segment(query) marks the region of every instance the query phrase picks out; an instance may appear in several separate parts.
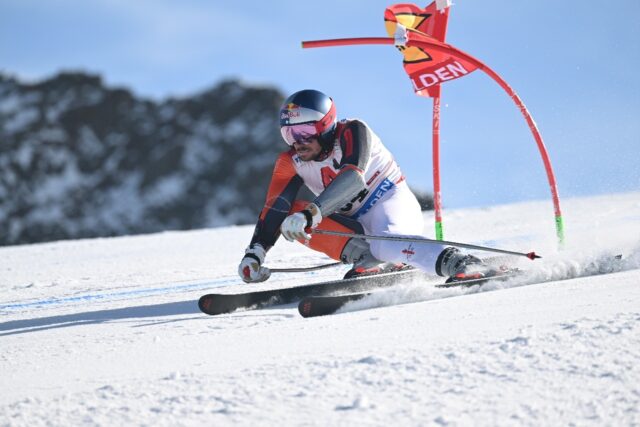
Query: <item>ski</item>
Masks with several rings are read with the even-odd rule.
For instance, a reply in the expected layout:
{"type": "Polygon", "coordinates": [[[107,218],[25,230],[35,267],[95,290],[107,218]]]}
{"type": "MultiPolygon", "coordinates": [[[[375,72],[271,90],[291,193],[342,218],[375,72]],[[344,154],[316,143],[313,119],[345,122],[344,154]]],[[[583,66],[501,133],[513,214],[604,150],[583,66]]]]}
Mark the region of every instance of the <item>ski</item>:
{"type": "Polygon", "coordinates": [[[497,282],[506,280],[515,277],[521,276],[525,271],[515,268],[490,277],[450,281],[440,284],[435,285],[436,288],[444,288],[465,287],[469,287],[479,285],[483,285],[489,282],[497,282]]]}
{"type": "Polygon", "coordinates": [[[301,316],[307,318],[333,314],[345,305],[350,302],[356,301],[372,294],[372,292],[363,292],[361,293],[333,296],[319,296],[302,298],[298,306],[298,310],[301,316]]]}
{"type": "MultiPolygon", "coordinates": [[[[314,317],[333,314],[348,303],[362,299],[374,293],[369,291],[361,292],[342,295],[326,296],[309,296],[302,299],[298,306],[299,313],[304,317],[314,317]]],[[[483,285],[489,282],[501,281],[518,276],[522,273],[520,270],[513,270],[500,275],[484,278],[463,280],[434,285],[439,288],[468,287],[479,285],[483,285]]]]}
{"type": "MultiPolygon", "coordinates": [[[[330,296],[309,296],[302,299],[298,307],[299,313],[304,317],[313,317],[333,314],[348,303],[362,299],[372,294],[372,292],[366,291],[340,295],[330,296]]],[[[623,270],[624,266],[623,255],[619,254],[614,256],[605,256],[600,259],[592,261],[587,267],[583,273],[579,275],[570,275],[553,279],[535,280],[530,284],[539,283],[543,283],[552,280],[559,281],[571,279],[577,277],[614,273],[623,270]]],[[[525,276],[526,271],[520,270],[516,268],[495,276],[484,278],[454,281],[434,285],[438,288],[470,287],[478,285],[480,286],[490,283],[500,282],[512,278],[525,276]]]]}
{"type": "Polygon", "coordinates": [[[326,295],[334,293],[356,293],[378,288],[388,287],[398,283],[409,282],[415,279],[421,279],[430,277],[418,269],[408,268],[400,271],[360,277],[316,283],[307,285],[252,292],[228,294],[219,294],[215,293],[204,295],[198,300],[198,306],[203,313],[210,315],[229,313],[239,309],[256,309],[271,306],[292,303],[300,300],[305,297],[326,295]]]}

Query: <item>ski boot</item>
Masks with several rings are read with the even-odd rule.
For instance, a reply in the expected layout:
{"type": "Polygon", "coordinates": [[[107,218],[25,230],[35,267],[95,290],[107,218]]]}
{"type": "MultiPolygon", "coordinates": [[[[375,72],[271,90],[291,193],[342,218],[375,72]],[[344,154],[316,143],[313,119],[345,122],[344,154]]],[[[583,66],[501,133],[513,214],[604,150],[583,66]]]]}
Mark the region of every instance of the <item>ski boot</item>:
{"type": "Polygon", "coordinates": [[[468,280],[489,278],[507,273],[509,270],[505,268],[498,268],[484,263],[481,259],[469,254],[463,253],[456,248],[452,247],[448,247],[440,253],[436,262],[436,273],[441,276],[448,277],[445,283],[450,283],[468,280]]]}
{"type": "Polygon", "coordinates": [[[353,238],[348,241],[343,249],[341,256],[342,262],[346,264],[353,264],[353,267],[345,274],[344,279],[359,277],[404,270],[410,268],[408,264],[390,262],[386,262],[379,260],[372,255],[370,251],[369,245],[365,240],[353,238]]]}

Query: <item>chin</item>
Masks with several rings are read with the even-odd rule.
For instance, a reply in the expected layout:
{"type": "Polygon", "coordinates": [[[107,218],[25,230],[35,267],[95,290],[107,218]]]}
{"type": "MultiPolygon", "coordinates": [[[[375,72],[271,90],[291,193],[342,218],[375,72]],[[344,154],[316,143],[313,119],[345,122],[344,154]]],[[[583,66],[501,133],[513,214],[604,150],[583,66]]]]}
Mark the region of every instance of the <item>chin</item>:
{"type": "Polygon", "coordinates": [[[320,155],[321,151],[319,147],[308,146],[298,147],[301,149],[296,149],[296,153],[300,159],[300,160],[305,161],[311,161],[316,159],[320,155]]]}

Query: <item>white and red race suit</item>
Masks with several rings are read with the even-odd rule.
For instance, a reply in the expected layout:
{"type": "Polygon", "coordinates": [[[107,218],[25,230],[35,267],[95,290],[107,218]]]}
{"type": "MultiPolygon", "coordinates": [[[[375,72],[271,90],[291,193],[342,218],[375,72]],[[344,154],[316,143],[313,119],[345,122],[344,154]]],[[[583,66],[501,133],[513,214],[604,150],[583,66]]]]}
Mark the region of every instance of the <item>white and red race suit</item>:
{"type": "MultiPolygon", "coordinates": [[[[340,229],[375,235],[394,234],[418,236],[423,233],[423,217],[417,200],[406,184],[404,176],[392,155],[379,138],[363,121],[355,119],[339,121],[332,150],[317,160],[301,161],[293,148],[280,154],[275,165],[265,204],[260,214],[251,244],[258,243],[267,250],[274,245],[279,236],[281,223],[292,212],[302,210],[306,203],[295,203],[295,198],[301,186],[305,185],[318,197],[313,201],[318,204],[340,206],[333,212],[323,212],[323,220],[318,227],[324,229],[340,229]],[[363,176],[363,187],[354,194],[341,194],[334,190],[325,192],[339,174],[354,170],[363,176]]],[[[437,245],[417,251],[414,247],[405,243],[390,241],[371,241],[371,253],[380,260],[414,264],[423,270],[434,271],[435,259],[444,247],[437,245]]],[[[314,235],[308,244],[312,249],[319,250],[336,259],[340,259],[340,253],[348,238],[337,238],[319,235],[314,235]]]]}

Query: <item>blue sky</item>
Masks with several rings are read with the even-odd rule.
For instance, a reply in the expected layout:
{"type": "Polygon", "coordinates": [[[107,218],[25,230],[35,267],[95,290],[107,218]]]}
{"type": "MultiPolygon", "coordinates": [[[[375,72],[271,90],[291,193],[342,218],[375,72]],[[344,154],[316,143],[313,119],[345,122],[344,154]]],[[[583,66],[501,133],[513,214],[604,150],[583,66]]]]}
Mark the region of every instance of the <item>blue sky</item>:
{"type": "MultiPolygon", "coordinates": [[[[344,37],[384,36],[383,11],[391,2],[378,0],[303,2],[298,1],[256,2],[137,0],[56,0],[3,0],[0,4],[0,69],[22,79],[39,80],[61,70],[83,70],[101,74],[109,85],[128,87],[141,96],[157,99],[189,95],[210,87],[223,78],[236,77],[250,84],[272,85],[287,93],[310,87],[329,93],[337,103],[340,117],[358,117],[366,120],[396,156],[411,185],[430,191],[432,185],[431,152],[431,100],[415,96],[401,65],[401,55],[391,46],[368,46],[301,50],[300,41],[344,37]]],[[[615,2],[538,0],[534,1],[458,0],[451,11],[447,41],[488,64],[520,94],[540,128],[552,160],[561,197],[640,190],[640,84],[637,77],[640,60],[640,0],[620,0],[615,2]]],[[[445,208],[487,205],[533,199],[551,198],[542,162],[527,125],[507,95],[487,76],[477,72],[444,85],[441,131],[442,193],[445,208]]]]}

